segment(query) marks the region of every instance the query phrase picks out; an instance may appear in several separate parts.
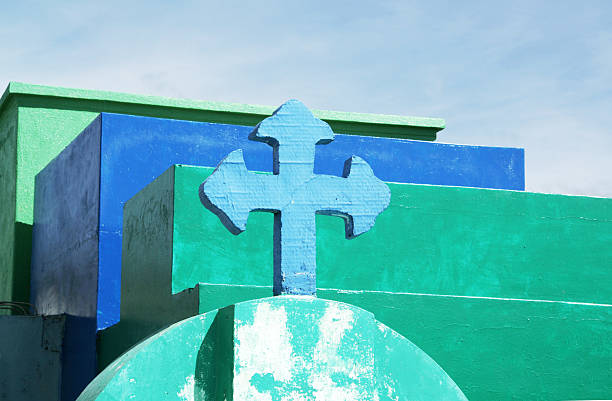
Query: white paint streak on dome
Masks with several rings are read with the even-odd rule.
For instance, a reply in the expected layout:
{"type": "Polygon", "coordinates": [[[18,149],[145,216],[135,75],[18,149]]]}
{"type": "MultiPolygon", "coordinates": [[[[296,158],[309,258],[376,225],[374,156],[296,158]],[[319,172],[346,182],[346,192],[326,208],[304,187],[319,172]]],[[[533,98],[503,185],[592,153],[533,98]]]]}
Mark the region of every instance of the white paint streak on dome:
{"type": "Polygon", "coordinates": [[[234,379],[234,399],[245,400],[272,401],[270,393],[260,393],[251,381],[255,375],[267,376],[271,374],[275,381],[288,382],[292,379],[292,357],[291,334],[287,328],[287,314],[283,305],[274,309],[270,303],[264,302],[258,304],[251,324],[236,325],[236,345],[235,355],[236,373],[234,379]]]}
{"type": "Polygon", "coordinates": [[[181,401],[194,401],[194,391],[195,379],[194,375],[193,375],[186,377],[186,381],[180,392],[178,393],[177,394],[181,401]]]}

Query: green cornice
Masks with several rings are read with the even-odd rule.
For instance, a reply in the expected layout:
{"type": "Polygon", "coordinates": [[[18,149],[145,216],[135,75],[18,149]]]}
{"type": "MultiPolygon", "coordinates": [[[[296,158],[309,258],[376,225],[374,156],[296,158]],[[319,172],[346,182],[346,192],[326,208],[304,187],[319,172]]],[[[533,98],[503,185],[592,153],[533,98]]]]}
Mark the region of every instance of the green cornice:
{"type": "MultiPolygon", "coordinates": [[[[0,99],[0,110],[4,108],[9,99],[15,97],[18,106],[55,108],[140,115],[167,118],[245,125],[254,125],[274,112],[275,107],[267,106],[180,99],[102,91],[54,87],[11,82],[0,99]]],[[[374,136],[406,138],[424,140],[436,140],[436,132],[445,127],[444,119],[403,116],[316,110],[312,110],[315,116],[329,123],[335,132],[340,133],[374,136]]]]}

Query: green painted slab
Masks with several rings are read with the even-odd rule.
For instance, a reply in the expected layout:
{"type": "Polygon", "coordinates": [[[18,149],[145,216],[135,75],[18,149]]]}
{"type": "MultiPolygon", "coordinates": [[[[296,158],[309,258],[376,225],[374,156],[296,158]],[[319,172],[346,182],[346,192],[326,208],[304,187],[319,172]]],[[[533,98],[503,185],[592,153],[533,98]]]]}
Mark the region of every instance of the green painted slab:
{"type": "Polygon", "coordinates": [[[310,401],[415,400],[466,401],[465,396],[443,369],[416,346],[393,330],[376,321],[371,313],[352,305],[305,296],[281,296],[244,302],[184,320],[149,338],[122,356],[98,376],[79,397],[79,401],[100,400],[213,400],[310,401]]]}
{"type": "Polygon", "coordinates": [[[15,270],[11,268],[15,263],[15,257],[20,253],[15,248],[15,237],[17,228],[16,217],[16,170],[17,140],[17,109],[14,101],[6,107],[0,110],[0,245],[0,266],[6,266],[6,268],[0,268],[0,299],[4,300],[13,296],[17,300],[27,300],[27,294],[21,293],[20,289],[27,288],[22,282],[25,278],[29,284],[29,269],[19,269],[22,277],[15,276],[15,270]]]}
{"type": "MultiPolygon", "coordinates": [[[[497,190],[403,184],[389,184],[392,193],[391,204],[378,218],[372,230],[352,240],[344,239],[344,221],[327,216],[317,216],[317,287],[346,289],[548,300],[612,304],[612,199],[542,194],[497,190]]],[[[145,231],[150,232],[163,226],[172,231],[168,236],[172,241],[156,244],[156,249],[163,249],[173,257],[164,268],[172,271],[172,292],[177,293],[193,287],[198,283],[254,285],[268,285],[272,276],[272,237],[273,217],[265,213],[250,213],[246,231],[236,236],[227,231],[216,216],[200,205],[197,188],[213,169],[177,165],[168,175],[174,175],[173,183],[167,180],[152,184],[146,193],[153,198],[163,191],[173,194],[172,213],[160,217],[167,220],[149,221],[145,231]]],[[[125,211],[129,217],[133,213],[128,202],[125,211]]],[[[128,266],[137,271],[141,268],[128,266]]]]}
{"type": "MultiPolygon", "coordinates": [[[[484,298],[319,289],[318,297],[350,303],[373,313],[376,319],[395,330],[422,349],[444,368],[471,401],[517,401],[530,400],[611,399],[612,389],[612,305],[600,305],[484,298]]],[[[268,297],[272,294],[272,287],[263,287],[199,284],[196,288],[200,297],[199,312],[209,311],[249,299],[268,297]]],[[[107,332],[102,332],[99,356],[109,362],[117,356],[108,353],[112,347],[107,332]]]]}
{"type": "Polygon", "coordinates": [[[330,291],[321,291],[322,297],[351,303],[374,313],[377,319],[393,328],[412,341],[438,362],[463,390],[468,399],[475,401],[570,400],[606,400],[612,398],[612,305],[599,305],[495,299],[367,292],[330,291]]]}
{"type": "MultiPolygon", "coordinates": [[[[318,296],[349,302],[373,312],[377,318],[417,344],[449,370],[470,400],[514,400],[537,399],[540,392],[550,399],[609,398],[612,367],[612,311],[610,304],[611,200],[493,190],[401,184],[390,184],[392,198],[390,207],[380,215],[372,231],[351,241],[344,239],[343,225],[326,216],[318,216],[317,239],[327,245],[318,247],[318,296]]],[[[199,203],[197,188],[212,169],[176,165],[127,203],[125,209],[121,323],[101,334],[99,357],[101,367],[148,334],[189,315],[272,294],[272,217],[262,213],[251,213],[245,232],[234,237],[199,203]]]]}
{"type": "MultiPolygon", "coordinates": [[[[31,245],[31,227],[33,220],[34,176],[102,112],[107,112],[187,120],[246,125],[255,125],[274,111],[274,107],[177,99],[88,90],[61,88],[11,82],[0,99],[0,299],[29,301],[29,276],[31,245]]],[[[436,132],[444,128],[443,119],[339,112],[319,110],[314,112],[316,116],[328,122],[337,133],[430,140],[436,140],[436,132]]]]}

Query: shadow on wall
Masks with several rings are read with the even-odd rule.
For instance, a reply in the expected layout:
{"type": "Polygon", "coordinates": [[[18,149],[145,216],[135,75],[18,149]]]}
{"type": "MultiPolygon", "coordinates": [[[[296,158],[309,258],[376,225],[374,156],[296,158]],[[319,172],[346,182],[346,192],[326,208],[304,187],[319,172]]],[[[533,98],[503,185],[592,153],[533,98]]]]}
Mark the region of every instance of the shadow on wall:
{"type": "Polygon", "coordinates": [[[204,339],[198,353],[194,381],[194,401],[233,400],[233,392],[234,352],[233,344],[234,338],[234,304],[219,310],[204,339]]]}
{"type": "Polygon", "coordinates": [[[30,271],[31,261],[32,239],[32,225],[19,222],[15,222],[15,244],[12,283],[12,287],[13,301],[30,302],[30,271]]]}

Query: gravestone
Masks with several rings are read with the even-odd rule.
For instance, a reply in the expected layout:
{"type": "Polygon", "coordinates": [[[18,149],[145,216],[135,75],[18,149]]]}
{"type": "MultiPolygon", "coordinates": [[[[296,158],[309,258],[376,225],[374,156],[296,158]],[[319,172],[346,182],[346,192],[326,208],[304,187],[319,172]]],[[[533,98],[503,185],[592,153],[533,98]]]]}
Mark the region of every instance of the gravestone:
{"type": "MultiPolygon", "coordinates": [[[[103,113],[37,176],[32,256],[32,300],[43,313],[67,313],[96,319],[99,330],[111,326],[119,320],[120,296],[122,221],[124,203],[173,164],[183,163],[214,167],[232,150],[243,148],[247,167],[252,170],[270,172],[272,168],[272,149],[264,143],[247,140],[252,127],[170,120],[103,113]]],[[[384,181],[476,186],[518,189],[524,189],[523,152],[519,149],[494,148],[450,145],[395,139],[336,135],[336,139],[328,145],[318,147],[315,157],[315,173],[341,175],[343,162],[354,153],[367,157],[375,173],[384,181]]]]}
{"type": "Polygon", "coordinates": [[[411,342],[376,320],[371,313],[351,305],[307,296],[284,295],[240,303],[183,320],[150,337],[127,352],[106,368],[82,393],[78,401],[131,399],[138,400],[265,400],[286,401],[329,400],[362,401],[369,400],[466,401],[464,394],[438,364],[411,342]]]}
{"type": "MultiPolygon", "coordinates": [[[[389,183],[391,203],[371,231],[349,241],[344,240],[345,222],[332,216],[317,216],[318,296],[348,302],[368,310],[436,358],[473,400],[527,398],[535,392],[554,399],[570,394],[583,399],[585,391],[578,386],[586,380],[593,384],[590,395],[601,398],[606,392],[608,373],[612,356],[605,346],[610,335],[606,322],[610,320],[607,260],[612,248],[611,203],[609,199],[465,188],[389,183]],[[585,357],[584,349],[599,349],[598,353],[585,357]],[[506,383],[503,390],[496,385],[502,380],[506,383]],[[350,269],[337,269],[344,262],[350,269]],[[562,338],[574,338],[570,344],[562,338]],[[418,319],[405,318],[418,314],[418,319]]],[[[100,360],[107,361],[136,341],[167,324],[237,302],[273,295],[273,287],[266,283],[274,275],[273,260],[274,217],[269,213],[250,213],[247,231],[235,237],[237,224],[225,224],[214,214],[203,211],[196,188],[213,173],[211,168],[174,166],[127,203],[125,217],[123,282],[125,286],[120,324],[101,335],[100,360]]],[[[241,157],[226,159],[240,178],[256,176],[244,168],[241,157]]],[[[207,205],[225,220],[228,213],[220,213],[206,196],[207,205]]],[[[223,163],[215,173],[224,177],[223,163]]],[[[246,195],[249,185],[237,185],[246,195]]],[[[258,174],[263,181],[271,175],[258,174]]]]}
{"type": "MultiPolygon", "coordinates": [[[[32,233],[35,185],[35,176],[93,121],[101,112],[247,126],[253,126],[274,111],[275,107],[169,98],[100,91],[54,87],[10,82],[0,100],[0,300],[29,301],[32,233]]],[[[383,115],[317,110],[314,115],[328,122],[337,133],[435,141],[437,132],[444,128],[444,120],[435,118],[383,115]]]]}
{"type": "Polygon", "coordinates": [[[177,398],[187,400],[398,400],[467,400],[461,391],[437,364],[412,343],[375,320],[372,314],[350,305],[315,299],[315,248],[314,213],[332,213],[346,219],[347,238],[352,238],[369,230],[380,212],[389,204],[389,189],[377,179],[366,162],[354,156],[343,178],[314,174],[314,144],[322,140],[331,141],[333,134],[327,125],[315,119],[300,102],[290,101],[256,127],[250,138],[264,138],[274,149],[274,175],[257,175],[247,171],[240,153],[230,153],[200,187],[201,201],[219,217],[234,235],[246,228],[247,216],[251,210],[264,210],[275,214],[275,263],[274,285],[279,297],[245,302],[184,320],[140,343],[102,372],[78,398],[82,401],[124,398],[145,399],[177,398]]]}

